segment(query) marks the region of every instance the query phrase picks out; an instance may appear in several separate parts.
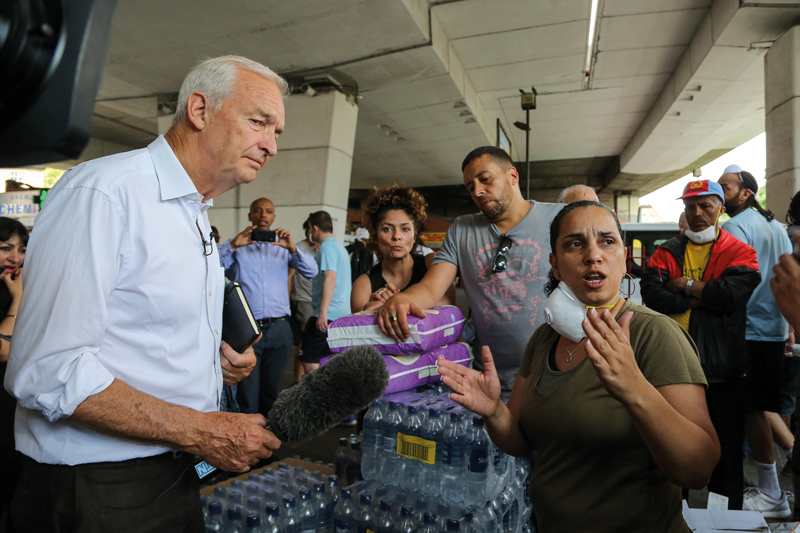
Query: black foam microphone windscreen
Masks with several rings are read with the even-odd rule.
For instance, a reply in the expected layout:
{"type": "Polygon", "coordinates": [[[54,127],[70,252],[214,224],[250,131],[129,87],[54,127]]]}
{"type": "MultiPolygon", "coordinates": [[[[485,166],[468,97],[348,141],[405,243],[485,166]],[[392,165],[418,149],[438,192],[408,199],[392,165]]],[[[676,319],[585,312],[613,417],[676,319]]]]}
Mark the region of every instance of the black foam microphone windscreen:
{"type": "Polygon", "coordinates": [[[304,376],[301,382],[280,393],[268,414],[269,422],[267,429],[271,431],[282,441],[290,442],[308,440],[339,424],[346,418],[366,408],[376,399],[382,396],[388,384],[389,376],[383,356],[371,345],[351,348],[332,358],[329,362],[304,376]]]}

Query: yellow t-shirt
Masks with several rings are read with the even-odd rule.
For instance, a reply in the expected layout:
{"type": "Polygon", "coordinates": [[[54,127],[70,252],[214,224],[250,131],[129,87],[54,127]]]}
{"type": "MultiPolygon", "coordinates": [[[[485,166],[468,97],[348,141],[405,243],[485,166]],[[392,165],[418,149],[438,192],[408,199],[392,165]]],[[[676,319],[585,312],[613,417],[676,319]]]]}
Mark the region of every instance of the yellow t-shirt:
{"type": "MultiPolygon", "coordinates": [[[[698,281],[702,281],[703,275],[707,266],[713,242],[702,244],[696,244],[689,240],[686,248],[682,276],[688,279],[698,281]]],[[[685,312],[669,316],[674,320],[687,332],[689,327],[691,309],[687,309],[685,312]]]]}

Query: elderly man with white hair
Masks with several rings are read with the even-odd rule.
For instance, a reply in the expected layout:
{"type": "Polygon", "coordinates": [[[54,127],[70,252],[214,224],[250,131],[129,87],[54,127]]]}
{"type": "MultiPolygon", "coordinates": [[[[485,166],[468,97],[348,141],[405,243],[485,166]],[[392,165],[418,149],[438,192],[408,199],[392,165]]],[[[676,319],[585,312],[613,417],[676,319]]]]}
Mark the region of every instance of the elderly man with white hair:
{"type": "Polygon", "coordinates": [[[558,195],[557,203],[569,204],[585,200],[599,202],[595,189],[586,185],[578,184],[566,188],[558,195]]]}
{"type": "Polygon", "coordinates": [[[286,82],[267,67],[239,56],[226,56],[202,61],[188,74],[180,90],[178,110],[170,130],[145,148],[89,161],[67,171],[52,190],[27,249],[24,294],[20,307],[4,386],[18,401],[15,429],[16,447],[26,456],[11,513],[17,531],[203,531],[194,455],[228,471],[244,471],[279,447],[280,441],[268,431],[263,415],[218,412],[218,404],[223,385],[233,385],[248,375],[256,361],[251,348],[241,355],[221,340],[224,276],[206,212],[215,197],[240,184],[249,183],[277,149],[276,139],[283,129],[286,82]]]}

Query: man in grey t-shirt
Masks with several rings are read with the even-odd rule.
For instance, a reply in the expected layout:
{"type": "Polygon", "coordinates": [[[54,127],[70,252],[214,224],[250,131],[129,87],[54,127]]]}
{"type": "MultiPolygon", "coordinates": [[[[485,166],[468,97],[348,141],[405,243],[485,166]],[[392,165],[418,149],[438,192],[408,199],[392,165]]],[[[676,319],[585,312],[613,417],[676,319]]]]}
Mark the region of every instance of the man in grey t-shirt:
{"type": "MultiPolygon", "coordinates": [[[[494,147],[482,147],[472,151],[462,165],[465,185],[482,213],[456,218],[430,268],[421,282],[388,300],[379,313],[379,324],[384,332],[398,340],[408,338],[407,315],[425,316],[421,310],[435,305],[459,273],[464,284],[476,331],[476,346],[489,345],[500,377],[503,400],[508,400],[526,344],[536,328],[543,323],[546,298],[543,289],[550,268],[548,239],[550,223],[564,205],[526,201],[519,190],[519,176],[509,156],[501,149],[494,147]]],[[[475,362],[480,365],[480,356],[475,362]]]]}

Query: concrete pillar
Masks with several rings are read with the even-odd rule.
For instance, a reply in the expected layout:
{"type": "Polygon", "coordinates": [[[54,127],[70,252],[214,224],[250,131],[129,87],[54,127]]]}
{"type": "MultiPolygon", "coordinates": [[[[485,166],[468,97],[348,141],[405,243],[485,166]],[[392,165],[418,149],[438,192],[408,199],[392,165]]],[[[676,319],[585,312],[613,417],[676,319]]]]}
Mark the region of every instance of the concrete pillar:
{"type": "Polygon", "coordinates": [[[800,188],[800,107],[800,26],[795,26],[776,41],[765,56],[765,78],[766,150],[767,208],[773,211],[779,221],[783,221],[791,199],[800,188]]]}
{"type": "Polygon", "coordinates": [[[214,199],[214,207],[208,211],[211,223],[217,226],[223,240],[229,239],[248,225],[247,215],[251,201],[261,197],[269,198],[276,205],[276,220],[274,226],[288,229],[296,242],[303,239],[302,225],[310,213],[320,210],[328,211],[333,219],[334,236],[342,241],[347,223],[346,213],[358,111],[357,106],[347,102],[345,95],[335,91],[310,96],[302,94],[292,96],[285,101],[286,113],[285,131],[278,140],[278,154],[267,162],[252,183],[240,186],[214,199]]]}

